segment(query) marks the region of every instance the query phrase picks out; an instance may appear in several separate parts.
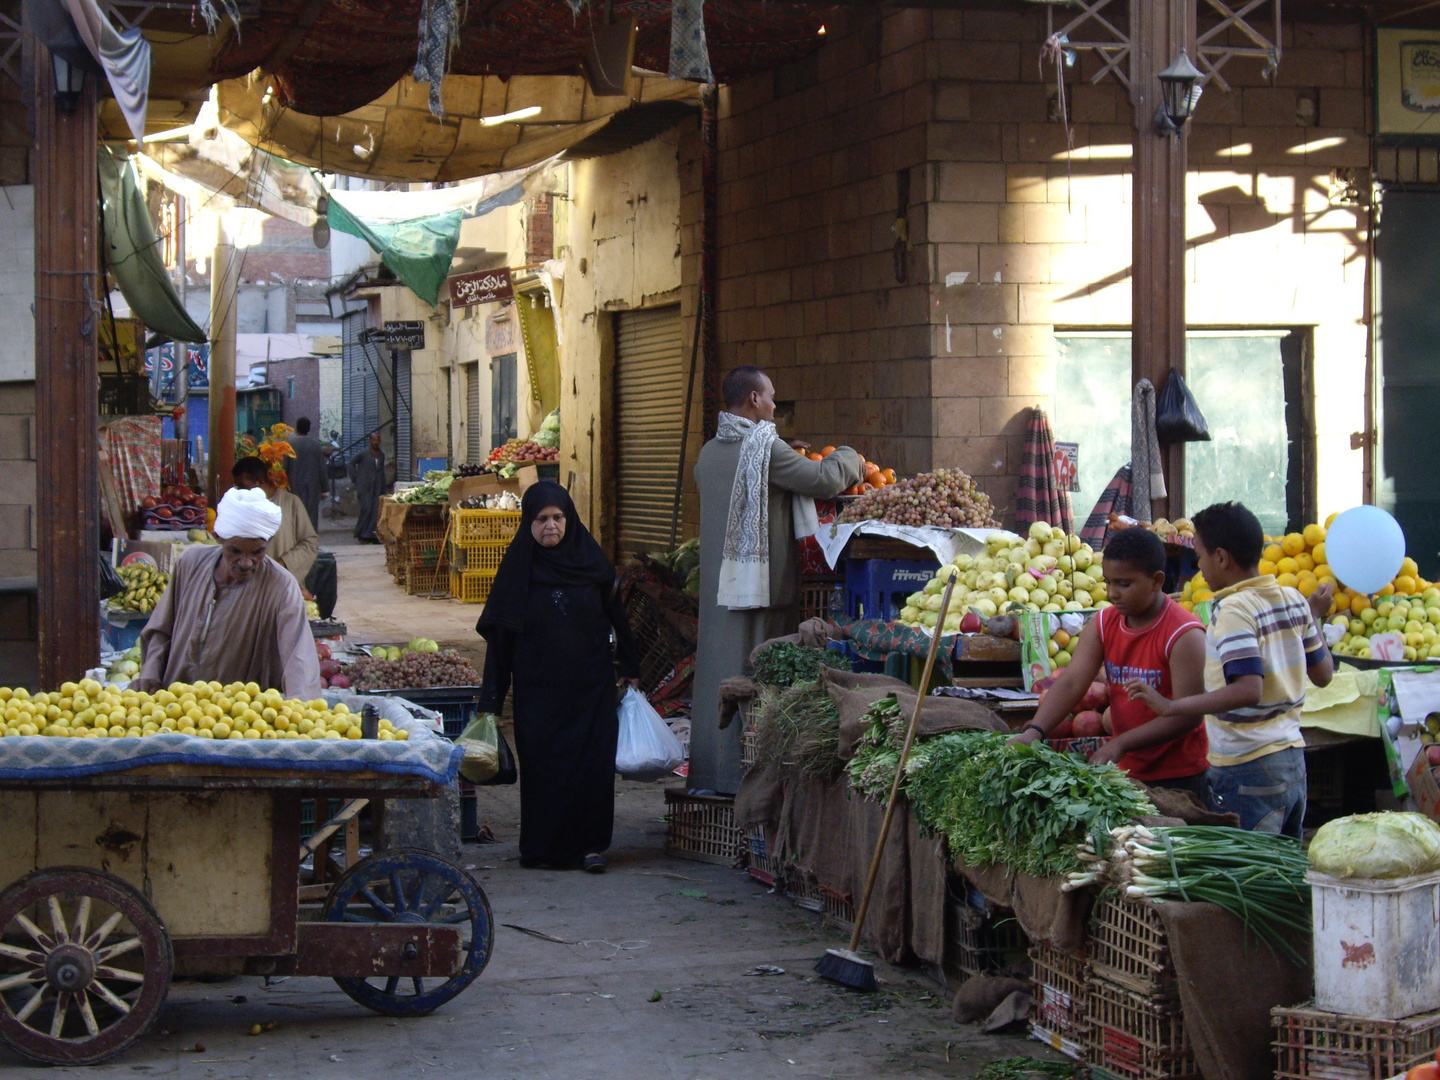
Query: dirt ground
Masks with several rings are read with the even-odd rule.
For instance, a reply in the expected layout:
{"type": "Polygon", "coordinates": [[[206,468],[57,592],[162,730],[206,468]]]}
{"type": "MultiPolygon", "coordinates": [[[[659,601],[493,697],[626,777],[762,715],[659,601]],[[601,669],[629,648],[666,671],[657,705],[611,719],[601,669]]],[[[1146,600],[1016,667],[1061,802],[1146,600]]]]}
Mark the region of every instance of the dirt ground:
{"type": "MultiPolygon", "coordinates": [[[[605,876],[521,869],[517,861],[518,788],[480,789],[479,814],[500,842],[465,846],[463,859],[487,893],[495,921],[492,961],[477,983],[429,1017],[399,1020],[376,1015],[351,1001],[330,979],[176,981],[159,1025],[118,1058],[85,1071],[86,1077],[161,1076],[200,1080],[448,1076],[554,1080],[888,1077],[970,1077],[987,1061],[1020,1056],[1054,1059],[1052,1052],[1020,1035],[987,1036],[951,1020],[952,991],[921,972],[880,966],[881,990],[860,995],[819,979],[812,969],[826,948],[846,945],[844,933],[751,880],[744,871],[665,857],[662,786],[619,781],[611,869],[605,876]],[[252,1024],[275,1026],[252,1037],[252,1024]]],[[[473,625],[479,607],[404,596],[384,572],[382,547],[354,545],[344,520],[326,525],[321,544],[336,553],[340,578],[339,613],[357,641],[401,641],[419,633],[480,655],[473,625]]],[[[14,1077],[54,1077],[59,1071],[34,1067],[0,1048],[0,1071],[14,1077]]]]}

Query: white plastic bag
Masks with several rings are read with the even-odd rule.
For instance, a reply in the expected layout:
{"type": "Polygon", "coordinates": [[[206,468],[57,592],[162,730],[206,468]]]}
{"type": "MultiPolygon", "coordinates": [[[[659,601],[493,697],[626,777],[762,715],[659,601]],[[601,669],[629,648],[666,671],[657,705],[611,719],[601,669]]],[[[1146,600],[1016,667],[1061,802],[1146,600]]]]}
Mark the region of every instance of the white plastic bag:
{"type": "Polygon", "coordinates": [[[625,694],[619,706],[619,732],[616,760],[616,772],[629,779],[640,780],[654,780],[665,776],[685,761],[682,745],[642,694],[632,687],[625,694]]]}

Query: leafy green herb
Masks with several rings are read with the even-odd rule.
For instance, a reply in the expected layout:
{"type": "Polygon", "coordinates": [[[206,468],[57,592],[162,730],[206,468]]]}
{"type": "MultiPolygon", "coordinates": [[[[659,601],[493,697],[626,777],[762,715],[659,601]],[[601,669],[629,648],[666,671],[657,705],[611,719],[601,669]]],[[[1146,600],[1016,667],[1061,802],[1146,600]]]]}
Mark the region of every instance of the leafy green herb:
{"type": "Polygon", "coordinates": [[[848,656],[831,650],[781,641],[768,645],[757,654],[753,666],[753,677],[759,683],[789,686],[799,683],[816,681],[823,667],[850,671],[851,665],[848,656]]]}
{"type": "Polygon", "coordinates": [[[827,781],[835,779],[844,769],[839,756],[839,712],[830,696],[814,683],[804,683],[790,688],[765,687],[753,706],[751,728],[757,735],[757,759],[795,768],[809,778],[827,781]]]}
{"type": "Polygon", "coordinates": [[[1075,1066],[1067,1062],[1055,1062],[1023,1057],[1015,1057],[988,1063],[976,1074],[976,1080],[1025,1080],[1037,1076],[1067,1080],[1075,1075],[1075,1066]]]}

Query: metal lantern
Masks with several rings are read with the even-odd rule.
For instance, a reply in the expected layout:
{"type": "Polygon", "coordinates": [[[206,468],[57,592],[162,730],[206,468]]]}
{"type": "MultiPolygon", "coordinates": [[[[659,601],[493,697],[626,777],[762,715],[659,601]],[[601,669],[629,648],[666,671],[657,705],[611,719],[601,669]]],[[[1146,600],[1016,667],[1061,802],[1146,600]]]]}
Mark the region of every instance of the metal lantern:
{"type": "Polygon", "coordinates": [[[1178,133],[1192,116],[1202,89],[1197,85],[1204,76],[1189,59],[1186,51],[1183,47],[1174,61],[1157,75],[1161,83],[1163,98],[1163,103],[1156,117],[1157,130],[1163,135],[1172,135],[1178,133]]]}
{"type": "Polygon", "coordinates": [[[84,86],[86,74],[83,68],[68,61],[57,52],[52,52],[51,56],[55,83],[54,98],[56,107],[62,114],[72,114],[76,111],[84,86]]]}

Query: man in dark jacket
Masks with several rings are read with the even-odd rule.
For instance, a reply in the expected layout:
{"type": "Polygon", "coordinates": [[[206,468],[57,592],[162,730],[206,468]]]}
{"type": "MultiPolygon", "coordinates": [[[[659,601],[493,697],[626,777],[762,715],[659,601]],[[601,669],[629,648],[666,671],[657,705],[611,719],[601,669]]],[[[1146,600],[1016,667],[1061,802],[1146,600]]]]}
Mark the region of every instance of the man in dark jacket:
{"type": "Polygon", "coordinates": [[[310,435],[311,421],[306,417],[300,417],[296,423],[294,436],[288,440],[295,452],[295,457],[285,459],[285,467],[290,483],[290,491],[304,503],[314,529],[319,530],[319,508],[321,496],[329,491],[329,483],[326,474],[328,451],[324,444],[310,435]]]}

